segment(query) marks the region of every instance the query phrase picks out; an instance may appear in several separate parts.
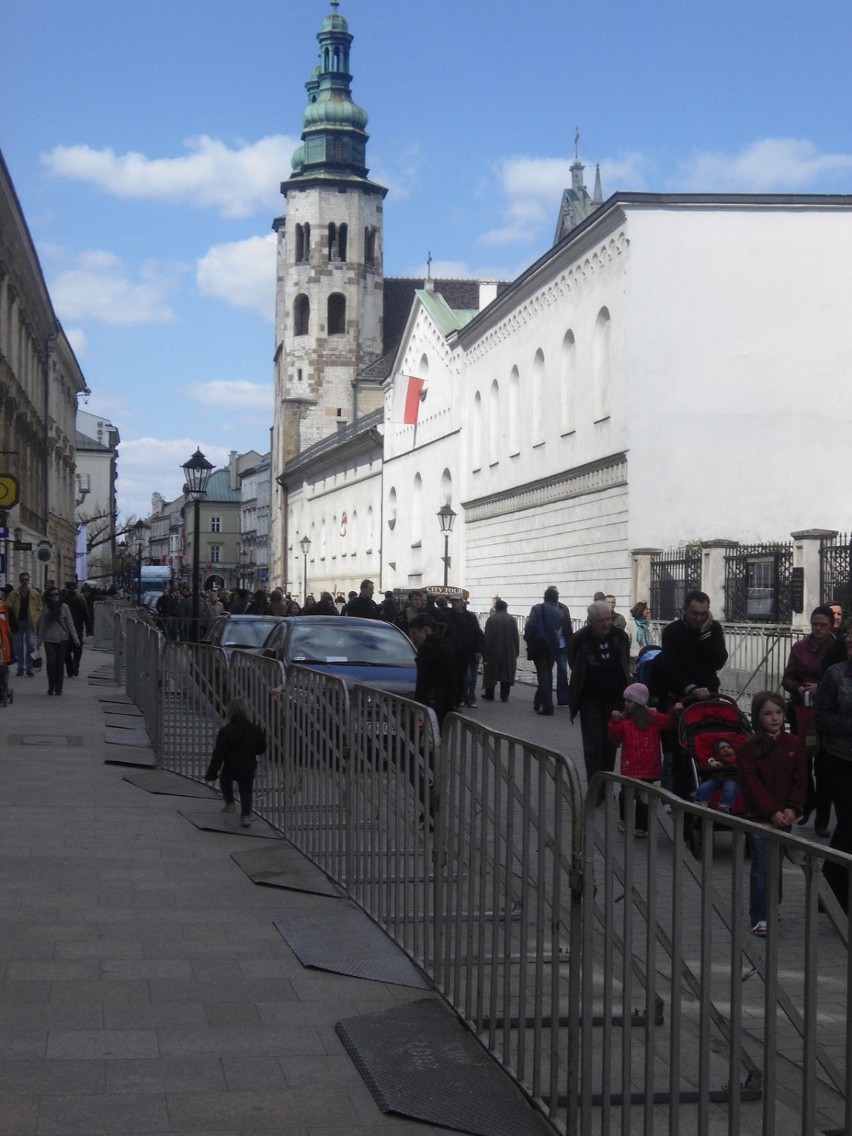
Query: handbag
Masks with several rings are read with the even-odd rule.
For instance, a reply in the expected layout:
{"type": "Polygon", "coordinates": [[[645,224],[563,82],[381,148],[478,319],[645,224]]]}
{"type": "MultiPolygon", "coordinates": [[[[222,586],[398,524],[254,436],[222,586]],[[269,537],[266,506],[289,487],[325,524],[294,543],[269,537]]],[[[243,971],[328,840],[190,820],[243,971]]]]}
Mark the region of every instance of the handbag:
{"type": "Polygon", "coordinates": [[[39,655],[33,655],[31,666],[34,671],[41,669],[43,664],[43,658],[39,655]]]}

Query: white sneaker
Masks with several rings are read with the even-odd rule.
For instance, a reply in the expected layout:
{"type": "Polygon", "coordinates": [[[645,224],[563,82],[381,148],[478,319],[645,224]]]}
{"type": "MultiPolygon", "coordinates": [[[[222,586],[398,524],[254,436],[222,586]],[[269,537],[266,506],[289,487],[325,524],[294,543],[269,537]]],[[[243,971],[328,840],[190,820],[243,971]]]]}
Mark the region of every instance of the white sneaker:
{"type": "Polygon", "coordinates": [[[759,937],[766,937],[767,931],[767,924],[765,920],[760,920],[752,927],[752,934],[759,937]]]}

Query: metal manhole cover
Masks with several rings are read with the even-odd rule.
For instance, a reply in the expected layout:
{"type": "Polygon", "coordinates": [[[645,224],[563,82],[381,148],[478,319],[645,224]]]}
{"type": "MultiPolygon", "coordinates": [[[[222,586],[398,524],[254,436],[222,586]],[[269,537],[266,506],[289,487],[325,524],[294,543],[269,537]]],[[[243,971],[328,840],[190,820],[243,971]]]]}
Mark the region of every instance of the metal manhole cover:
{"type": "Polygon", "coordinates": [[[7,745],[34,746],[46,748],[77,748],[83,746],[83,739],[81,735],[10,734],[7,739],[7,745]]]}

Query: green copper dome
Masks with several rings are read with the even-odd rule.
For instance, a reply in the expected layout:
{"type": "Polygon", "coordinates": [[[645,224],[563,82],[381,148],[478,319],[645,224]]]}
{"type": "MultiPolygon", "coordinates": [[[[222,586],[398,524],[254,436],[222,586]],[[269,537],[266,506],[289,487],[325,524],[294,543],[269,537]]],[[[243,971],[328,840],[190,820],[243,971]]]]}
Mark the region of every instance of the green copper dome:
{"type": "Polygon", "coordinates": [[[325,126],[349,126],[363,131],[368,121],[368,115],[365,110],[346,97],[338,90],[321,91],[316,100],[309,104],[304,113],[303,122],[304,129],[314,129],[325,126]]]}

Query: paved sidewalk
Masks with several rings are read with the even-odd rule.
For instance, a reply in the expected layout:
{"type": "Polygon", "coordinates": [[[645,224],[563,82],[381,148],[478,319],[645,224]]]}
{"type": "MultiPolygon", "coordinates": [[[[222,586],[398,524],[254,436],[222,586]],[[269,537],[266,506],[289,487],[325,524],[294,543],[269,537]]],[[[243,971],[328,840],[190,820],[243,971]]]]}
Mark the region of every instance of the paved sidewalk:
{"type": "Polygon", "coordinates": [[[334,1031],[337,1020],[421,999],[424,991],[304,969],[272,923],[292,911],[309,914],[329,899],[254,885],[229,856],[262,843],[249,836],[201,832],[177,813],[187,799],[150,794],[123,780],[128,768],[103,763],[122,754],[104,741],[104,716],[99,698],[109,689],[89,684],[87,676],[109,663],[112,656],[85,650],[80,678],[67,680],[62,698],[48,698],[45,675],[14,679],[15,702],[0,710],[0,751],[5,789],[0,845],[0,1136],[203,1134],[207,1136],[423,1136],[448,1130],[381,1114],[334,1031]]]}

